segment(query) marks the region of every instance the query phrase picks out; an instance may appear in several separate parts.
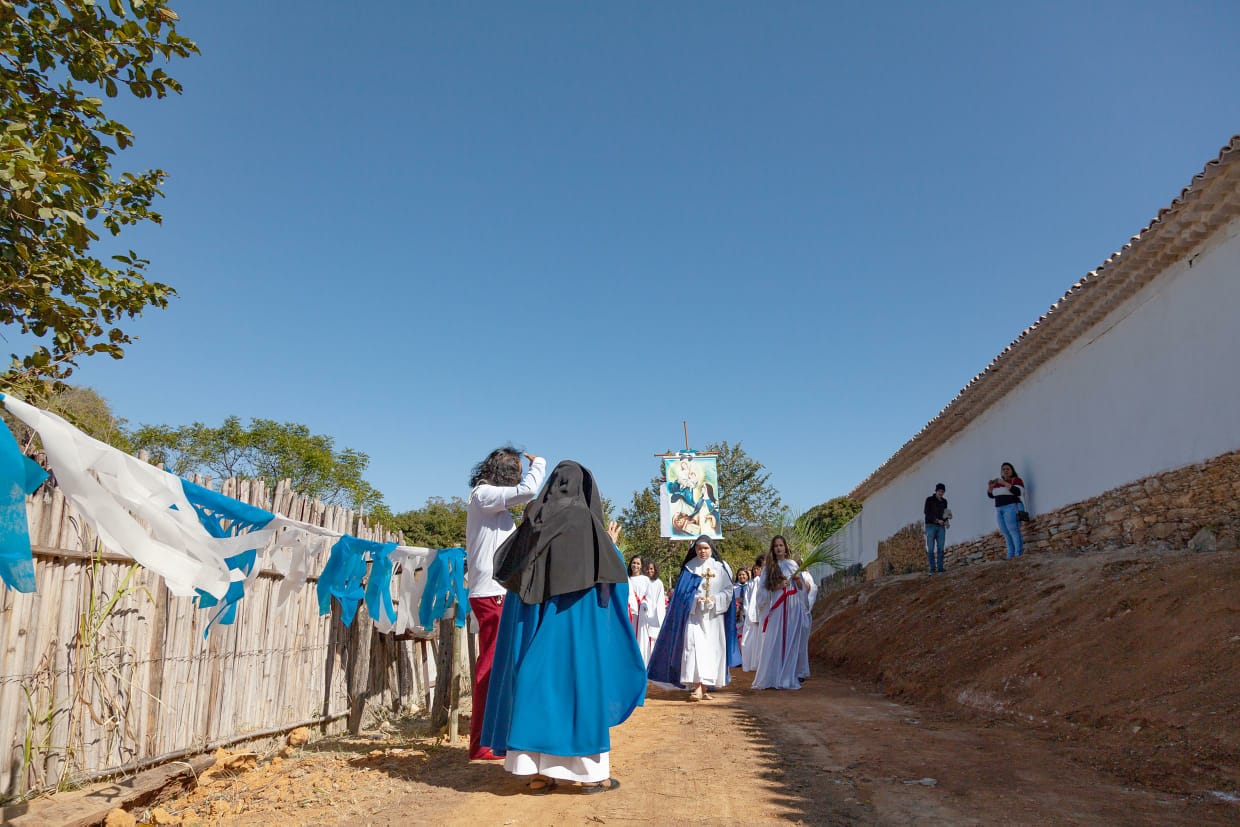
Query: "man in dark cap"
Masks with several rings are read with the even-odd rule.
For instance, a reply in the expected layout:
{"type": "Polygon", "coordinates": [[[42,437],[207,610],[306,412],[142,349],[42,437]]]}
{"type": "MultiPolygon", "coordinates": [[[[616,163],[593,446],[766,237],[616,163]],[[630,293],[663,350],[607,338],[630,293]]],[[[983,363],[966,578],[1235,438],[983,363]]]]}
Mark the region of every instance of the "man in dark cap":
{"type": "Polygon", "coordinates": [[[939,482],[935,487],[934,494],[926,498],[924,506],[925,531],[929,573],[942,573],[944,569],[945,534],[950,518],[950,513],[945,495],[945,485],[939,482]]]}

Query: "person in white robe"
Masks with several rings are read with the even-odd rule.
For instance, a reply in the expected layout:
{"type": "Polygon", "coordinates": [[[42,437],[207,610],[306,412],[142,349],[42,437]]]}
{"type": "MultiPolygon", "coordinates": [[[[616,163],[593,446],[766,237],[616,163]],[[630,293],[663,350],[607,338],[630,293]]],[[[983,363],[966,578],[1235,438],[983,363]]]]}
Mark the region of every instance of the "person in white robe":
{"type": "Polygon", "coordinates": [[[752,685],[754,689],[799,689],[801,684],[802,652],[806,651],[804,673],[808,677],[808,660],[807,655],[809,616],[808,594],[812,581],[805,573],[797,574],[796,562],[789,559],[786,539],[778,534],[772,541],[765,569],[756,593],[756,602],[763,638],[756,674],[752,685]]]}
{"type": "Polygon", "coordinates": [[[681,683],[691,688],[690,700],[712,699],[707,689],[725,686],[729,679],[725,616],[733,599],[733,580],[730,570],[723,561],[712,556],[713,546],[709,539],[704,536],[695,541],[695,556],[683,566],[687,572],[702,578],[688,615],[681,667],[681,683]]]}
{"type": "Polygon", "coordinates": [[[638,644],[643,656],[644,663],[648,664],[666,615],[667,598],[665,588],[658,575],[658,568],[653,560],[646,560],[644,573],[649,582],[645,598],[641,601],[638,619],[638,644]]]}
{"type": "Polygon", "coordinates": [[[639,619],[641,612],[641,604],[645,598],[650,586],[650,580],[644,573],[643,562],[641,556],[635,555],[629,561],[629,594],[628,609],[630,621],[634,629],[635,635],[640,642],[639,625],[639,619]]]}
{"type": "Polygon", "coordinates": [[[798,664],[797,675],[801,682],[810,677],[810,672],[808,654],[809,641],[813,626],[812,621],[812,608],[818,593],[818,586],[809,572],[805,571],[801,575],[802,580],[806,585],[803,603],[803,610],[805,617],[801,637],[798,643],[798,664]]]}
{"type": "Polygon", "coordinates": [[[756,577],[752,577],[746,585],[737,622],[742,626],[741,638],[742,670],[750,673],[757,670],[762,640],[757,602],[759,590],[764,585],[760,574],[756,577]]]}

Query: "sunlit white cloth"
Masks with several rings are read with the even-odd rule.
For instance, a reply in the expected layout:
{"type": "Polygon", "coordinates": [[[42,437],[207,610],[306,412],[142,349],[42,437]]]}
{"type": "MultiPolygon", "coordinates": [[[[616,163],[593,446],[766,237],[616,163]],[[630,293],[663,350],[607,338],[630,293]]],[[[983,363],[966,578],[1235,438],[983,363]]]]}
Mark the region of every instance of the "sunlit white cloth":
{"type": "MultiPolygon", "coordinates": [[[[203,605],[219,605],[212,622],[240,598],[244,590],[230,587],[243,582],[247,588],[265,567],[273,569],[283,576],[277,595],[277,606],[283,606],[291,595],[304,586],[311,572],[322,572],[331,546],[342,537],[340,532],[267,512],[192,485],[177,476],[86,435],[59,416],[6,394],[0,402],[18,419],[38,433],[57,485],[68,501],[108,548],[129,556],[164,579],[172,594],[188,597],[210,595],[203,605]],[[231,504],[270,521],[230,524],[231,504]],[[253,550],[259,558],[241,568],[228,566],[228,560],[253,550]],[[203,525],[203,520],[220,522],[213,530],[230,536],[217,537],[203,525]],[[187,496],[186,487],[199,494],[187,496]]],[[[414,626],[425,577],[418,569],[425,567],[436,552],[425,548],[396,547],[389,557],[402,568],[386,586],[396,583],[397,603],[396,618],[376,617],[382,631],[403,632],[414,626]]]]}
{"type": "Polygon", "coordinates": [[[393,575],[393,592],[397,618],[390,623],[384,615],[373,619],[377,630],[383,633],[401,634],[419,627],[418,610],[426,583],[426,570],[436,553],[434,549],[399,546],[391,554],[392,562],[400,567],[400,571],[393,575]]]}
{"type": "Polygon", "coordinates": [[[192,597],[199,590],[222,599],[233,580],[244,580],[245,574],[228,568],[225,559],[245,551],[266,546],[272,535],[270,527],[238,536],[215,538],[206,531],[186,497],[180,478],[85,435],[57,415],[36,408],[7,394],[2,402],[11,413],[39,434],[57,484],[68,500],[108,547],[131,556],[134,560],[162,576],[173,594],[192,597]]]}
{"type": "Polygon", "coordinates": [[[532,775],[539,774],[550,778],[585,783],[603,782],[609,778],[609,752],[587,756],[577,756],[569,757],[552,755],[545,753],[510,750],[505,757],[504,769],[514,775],[532,775]]]}

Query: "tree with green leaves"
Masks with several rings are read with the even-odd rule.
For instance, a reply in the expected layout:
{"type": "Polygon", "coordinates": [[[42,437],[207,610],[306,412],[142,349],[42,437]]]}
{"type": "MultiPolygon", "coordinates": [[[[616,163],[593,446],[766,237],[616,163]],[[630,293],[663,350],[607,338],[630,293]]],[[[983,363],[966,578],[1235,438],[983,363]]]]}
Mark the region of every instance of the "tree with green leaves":
{"type": "Polygon", "coordinates": [[[845,496],[839,496],[815,506],[806,511],[801,517],[807,520],[813,525],[814,529],[829,537],[853,519],[862,509],[862,504],[845,496]]]}
{"type": "Polygon", "coordinates": [[[383,503],[383,495],[362,477],[370,461],[367,454],[348,448],[337,449],[331,436],[312,434],[306,425],[255,418],[246,426],[236,416],[227,418],[218,428],[199,423],[180,427],[144,425],[130,436],[135,450],[146,450],[153,461],[163,463],[167,469],[181,476],[197,473],[220,478],[237,477],[266,479],[271,482],[288,478],[296,491],[329,503],[366,511],[372,521],[390,524],[391,512],[383,503]]]}
{"type": "Polygon", "coordinates": [[[162,220],[151,207],[167,174],[161,170],[121,171],[115,155],[134,144],[133,132],[107,114],[103,99],[88,93],[95,89],[110,99],[125,91],[138,98],[162,98],[182,87],[158,65],[198,52],[196,45],[176,32],[177,15],[161,0],[0,0],[0,324],[34,338],[28,353],[12,355],[12,364],[0,384],[35,399],[45,390],[40,378],[67,378],[79,358],[103,352],[120,359],[131,338],[122,325],[149,307],[164,307],[175,292],[170,286],[146,278],[147,261],[131,250],[103,260],[90,252],[101,231],[117,237],[125,226],[162,220]]]}
{"type": "Polygon", "coordinates": [[[449,500],[439,497],[430,497],[423,508],[397,513],[389,523],[391,527],[401,531],[408,545],[438,549],[465,546],[467,503],[459,497],[454,497],[449,500]]]}
{"type": "MultiPolygon", "coordinates": [[[[770,482],[770,474],[760,462],[749,455],[739,442],[733,444],[723,441],[709,445],[703,450],[716,453],[719,485],[723,540],[719,545],[720,552],[733,568],[752,564],[754,557],[767,549],[763,536],[782,519],[783,509],[779,493],[770,482]]],[[[636,554],[655,560],[665,578],[673,578],[687,549],[685,542],[668,540],[660,536],[659,515],[659,493],[664,482],[662,464],[648,487],[634,493],[631,501],[618,518],[622,528],[621,546],[627,557],[636,554]]]]}
{"type": "MultiPolygon", "coordinates": [[[[41,406],[46,410],[57,414],[84,433],[127,453],[133,452],[126,426],[125,420],[115,415],[106,399],[90,387],[49,382],[41,395],[43,400],[41,406]]],[[[38,435],[30,427],[1,409],[0,414],[21,447],[29,453],[38,447],[38,435]]]]}

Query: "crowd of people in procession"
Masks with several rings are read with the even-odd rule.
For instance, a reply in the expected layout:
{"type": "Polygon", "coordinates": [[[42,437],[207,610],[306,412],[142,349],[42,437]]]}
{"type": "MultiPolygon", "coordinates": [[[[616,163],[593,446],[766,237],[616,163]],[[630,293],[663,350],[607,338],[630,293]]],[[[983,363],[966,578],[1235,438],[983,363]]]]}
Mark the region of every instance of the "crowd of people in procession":
{"type": "Polygon", "coordinates": [[[586,795],[615,789],[621,783],[610,775],[610,728],[624,722],[645,699],[648,683],[684,692],[690,702],[713,700],[713,692],[729,683],[733,667],[754,673],[754,689],[798,689],[809,675],[808,654],[811,610],[817,591],[813,578],[791,558],[786,537],[776,536],[751,568],[734,573],[709,535],[702,535],[691,544],[668,596],[655,561],[633,556],[626,564],[619,549],[619,524],[604,524],[601,496],[592,474],[576,462],[562,461],[548,475],[544,458],[525,453],[528,466],[522,473],[522,454],[509,446],[494,450],[471,472],[466,535],[470,607],[478,634],[469,753],[470,760],[502,760],[505,771],[529,778],[528,792],[542,795],[570,783],[586,795]],[[510,509],[525,506],[519,527],[510,509]]]}

